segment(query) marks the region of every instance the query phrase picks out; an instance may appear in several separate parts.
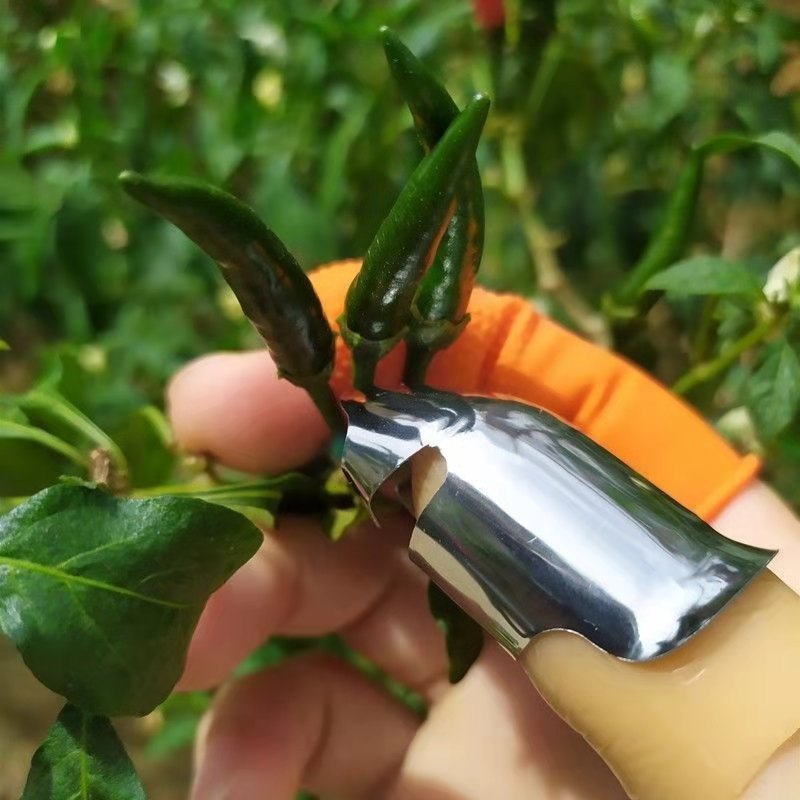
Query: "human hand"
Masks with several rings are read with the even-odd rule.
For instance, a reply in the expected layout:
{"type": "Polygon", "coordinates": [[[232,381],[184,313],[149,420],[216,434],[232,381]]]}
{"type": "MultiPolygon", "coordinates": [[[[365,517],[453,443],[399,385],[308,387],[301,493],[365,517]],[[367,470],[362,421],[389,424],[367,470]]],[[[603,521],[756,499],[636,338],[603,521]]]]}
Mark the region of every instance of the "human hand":
{"type": "MultiPolygon", "coordinates": [[[[219,684],[248,652],[272,634],[313,635],[338,631],[348,643],[404,683],[423,692],[432,707],[424,724],[345,665],[317,656],[305,656],[224,688],[203,728],[199,744],[195,798],[291,798],[301,785],[326,797],[381,797],[441,800],[530,797],[608,798],[626,796],[593,751],[549,709],[514,663],[491,644],[459,686],[447,687],[444,642],[426,608],[424,578],[405,558],[408,523],[399,517],[395,524],[376,532],[366,527],[334,545],[309,520],[285,519],[279,531],[267,533],[262,551],[208,604],[192,647],[183,686],[187,688],[219,684]]],[[[742,491],[752,480],[755,462],[738,458],[699,418],[640,373],[534,314],[523,300],[476,292],[472,323],[460,340],[434,363],[431,383],[446,388],[501,392],[537,402],[567,418],[690,507],[712,516],[732,497],[759,494],[758,486],[742,491]]],[[[190,365],[171,385],[170,402],[176,433],[185,448],[207,452],[238,468],[274,472],[297,466],[322,448],[327,431],[304,392],[277,380],[266,353],[212,356],[190,365]]],[[[354,267],[344,267],[315,278],[329,316],[335,317],[354,267]]],[[[401,354],[388,357],[378,377],[383,386],[396,382],[401,354]]],[[[333,383],[344,391],[349,370],[340,351],[333,383]]]]}

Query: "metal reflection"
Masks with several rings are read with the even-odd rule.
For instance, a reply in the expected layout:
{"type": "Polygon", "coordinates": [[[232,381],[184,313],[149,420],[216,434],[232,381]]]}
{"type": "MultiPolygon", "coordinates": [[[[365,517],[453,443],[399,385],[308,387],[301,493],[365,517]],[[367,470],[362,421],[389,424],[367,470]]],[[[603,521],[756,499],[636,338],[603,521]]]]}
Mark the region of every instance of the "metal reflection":
{"type": "Polygon", "coordinates": [[[408,460],[425,447],[437,448],[447,463],[446,480],[419,517],[410,544],[411,558],[511,652],[518,653],[538,632],[554,629],[573,630],[615,657],[641,662],[669,652],[706,625],[772,558],[775,553],[728,540],[586,436],[544,410],[513,401],[457,395],[424,388],[411,394],[380,392],[365,403],[345,402],[349,422],[342,462],[345,471],[370,506],[377,492],[389,493],[408,506],[408,460]]]}

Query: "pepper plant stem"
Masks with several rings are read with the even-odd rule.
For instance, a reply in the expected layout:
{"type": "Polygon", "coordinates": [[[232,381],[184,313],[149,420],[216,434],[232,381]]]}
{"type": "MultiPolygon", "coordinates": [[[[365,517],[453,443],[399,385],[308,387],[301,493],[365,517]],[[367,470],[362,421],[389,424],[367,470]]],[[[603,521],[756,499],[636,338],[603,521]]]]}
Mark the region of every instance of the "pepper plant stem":
{"type": "Polygon", "coordinates": [[[535,264],[540,292],[552,298],[562,306],[579,331],[596,343],[604,347],[609,347],[612,339],[609,327],[603,315],[597,312],[572,286],[560,265],[556,253],[555,236],[543,224],[534,210],[536,194],[526,168],[522,152],[522,144],[519,131],[513,128],[504,132],[501,143],[504,195],[515,205],[530,256],[535,264]]]}
{"type": "Polygon", "coordinates": [[[700,321],[693,339],[690,353],[692,363],[701,363],[707,356],[711,348],[714,329],[714,318],[715,312],[719,304],[719,296],[709,296],[705,300],[701,314],[700,321]]]}
{"type": "Polygon", "coordinates": [[[678,394],[684,395],[699,385],[715,378],[734,363],[743,353],[761,342],[774,332],[779,329],[784,320],[784,315],[772,315],[760,323],[746,334],[723,350],[716,358],[700,364],[683,375],[672,387],[673,391],[678,394]]]}

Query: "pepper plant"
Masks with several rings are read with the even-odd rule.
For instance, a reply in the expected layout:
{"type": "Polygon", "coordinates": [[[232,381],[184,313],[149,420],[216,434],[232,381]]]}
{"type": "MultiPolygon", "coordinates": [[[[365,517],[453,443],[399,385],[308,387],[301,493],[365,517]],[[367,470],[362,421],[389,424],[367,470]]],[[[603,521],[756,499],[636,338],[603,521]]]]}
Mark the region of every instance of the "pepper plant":
{"type": "MultiPolygon", "coordinates": [[[[0,435],[25,439],[30,446],[56,452],[86,474],[65,479],[18,504],[0,520],[0,628],[14,642],[36,678],[68,701],[33,760],[23,800],[110,797],[121,799],[145,797],[141,785],[108,719],[116,715],[145,715],[166,699],[180,676],[191,636],[207,597],[256,551],[261,538],[251,519],[262,522],[287,481],[224,481],[151,497],[137,497],[123,448],[55,392],[41,387],[13,400],[18,419],[3,419],[0,435]],[[24,425],[32,414],[52,417],[93,446],[89,453],[54,434],[24,425]]],[[[421,131],[426,153],[378,230],[348,295],[341,335],[354,354],[354,383],[368,395],[374,388],[374,366],[402,339],[408,340],[413,357],[409,381],[423,381],[430,355],[450,342],[467,321],[465,308],[478,266],[483,235],[482,197],[475,156],[490,101],[479,94],[460,113],[451,97],[389,30],[383,32],[387,54],[421,131]]],[[[273,357],[280,376],[307,391],[335,435],[343,430],[342,414],[328,382],[333,367],[334,336],[308,278],[286,247],[250,208],[231,195],[196,181],[122,173],[120,184],[133,197],[175,224],[214,260],[273,357]]],[[[443,621],[453,659],[453,679],[459,678],[480,649],[481,631],[447,599],[433,593],[431,608],[443,621]]],[[[25,493],[25,477],[12,474],[4,493],[25,493]]]]}
{"type": "MultiPolygon", "coordinates": [[[[22,800],[81,798],[143,798],[145,793],[107,718],[148,713],[166,698],[181,672],[191,634],[207,597],[256,551],[261,538],[254,523],[266,524],[287,505],[339,513],[337,536],[358,513],[357,500],[335,487],[335,447],[325,466],[313,465],[302,473],[257,481],[196,459],[178,462],[167,446],[169,433],[159,411],[145,407],[123,430],[104,432],[57,391],[53,376],[23,395],[6,397],[0,423],[0,458],[0,490],[12,509],[0,521],[0,625],[41,683],[65,697],[66,704],[34,759],[22,800]],[[172,488],[160,486],[160,477],[177,473],[182,480],[172,488]],[[46,474],[54,485],[25,500],[46,474]],[[143,448],[164,455],[161,461],[141,457],[143,448]]],[[[488,113],[488,99],[479,95],[460,111],[443,86],[389,29],[380,33],[391,74],[412,115],[424,155],[366,250],[361,270],[350,288],[339,330],[354,357],[354,384],[367,395],[374,389],[376,363],[401,341],[406,343],[405,383],[410,387],[424,383],[432,356],[452,343],[468,323],[467,305],[484,249],[484,204],[475,151],[488,113]]],[[[756,145],[800,164],[800,145],[786,134],[716,136],[689,151],[654,236],[620,284],[608,292],[600,315],[573,294],[541,247],[541,224],[527,210],[525,164],[513,127],[499,136],[508,197],[515,203],[547,289],[584,333],[633,354],[648,311],[662,296],[678,305],[685,296],[701,297],[710,319],[720,310],[718,299],[748,297],[761,318],[722,352],[708,358],[702,329],[697,333],[697,361],[675,387],[685,393],[719,376],[753,345],[770,340],[756,368],[762,386],[778,381],[784,389],[763,424],[789,424],[800,402],[800,366],[788,342],[798,300],[790,293],[763,292],[751,272],[719,256],[684,258],[708,157],[756,145]]],[[[335,337],[299,261],[253,210],[230,194],[191,180],[124,172],[119,180],[128,194],[178,227],[216,262],[242,308],[269,349],[282,377],[307,391],[337,439],[344,423],[330,383],[335,337]]],[[[429,605],[445,631],[453,681],[460,678],[480,651],[483,634],[448,598],[432,588],[429,605]]],[[[498,105],[507,110],[508,94],[502,90],[498,105]]],[[[501,50],[493,67],[502,73],[501,50]]],[[[537,32],[548,18],[536,19],[537,32]]]]}

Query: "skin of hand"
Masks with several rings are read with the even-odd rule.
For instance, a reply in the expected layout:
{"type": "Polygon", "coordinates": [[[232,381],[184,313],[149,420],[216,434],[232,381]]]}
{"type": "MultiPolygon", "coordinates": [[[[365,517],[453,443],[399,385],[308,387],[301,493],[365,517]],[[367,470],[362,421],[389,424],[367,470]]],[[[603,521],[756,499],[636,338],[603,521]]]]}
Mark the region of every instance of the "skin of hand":
{"type": "MultiPolygon", "coordinates": [[[[282,518],[279,529],[266,532],[262,550],[209,601],[194,638],[180,689],[220,686],[244,657],[271,635],[311,636],[337,631],[345,641],[403,683],[421,692],[431,704],[427,720],[421,721],[348,666],[326,655],[305,655],[223,687],[203,723],[197,745],[193,800],[292,800],[301,786],[325,798],[387,798],[391,800],[463,800],[551,798],[559,800],[602,800],[626,797],[613,776],[584,740],[562,722],[533,689],[518,665],[490,641],[464,681],[454,687],[447,685],[444,642],[426,607],[425,578],[408,560],[405,550],[411,526],[405,517],[376,531],[367,525],[334,544],[308,518],[282,518]]],[[[177,440],[187,450],[207,453],[235,468],[273,474],[302,465],[322,449],[327,436],[323,421],[304,392],[278,378],[267,354],[261,353],[210,355],[187,366],[171,383],[168,400],[177,440]]],[[[767,487],[754,480],[733,498],[711,523],[729,537],[782,550],[780,577],[800,594],[800,523],[767,487]]],[[[791,743],[770,771],[773,781],[747,797],[753,800],[780,800],[789,796],[779,761],[792,768],[798,750],[791,743]]]]}

